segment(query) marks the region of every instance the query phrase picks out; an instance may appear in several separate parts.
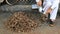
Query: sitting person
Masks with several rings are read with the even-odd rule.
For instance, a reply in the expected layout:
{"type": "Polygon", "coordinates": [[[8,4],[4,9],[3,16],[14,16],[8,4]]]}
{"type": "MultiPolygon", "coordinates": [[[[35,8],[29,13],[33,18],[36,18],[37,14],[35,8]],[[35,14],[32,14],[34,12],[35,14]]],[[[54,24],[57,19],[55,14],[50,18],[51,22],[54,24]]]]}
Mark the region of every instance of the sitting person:
{"type": "Polygon", "coordinates": [[[43,6],[42,12],[43,10],[44,12],[42,13],[46,15],[50,14],[50,18],[48,22],[49,24],[49,26],[54,26],[54,22],[56,19],[57,14],[59,6],[59,0],[36,0],[38,6],[43,6]],[[42,3],[42,1],[43,1],[43,2],[42,3]]]}

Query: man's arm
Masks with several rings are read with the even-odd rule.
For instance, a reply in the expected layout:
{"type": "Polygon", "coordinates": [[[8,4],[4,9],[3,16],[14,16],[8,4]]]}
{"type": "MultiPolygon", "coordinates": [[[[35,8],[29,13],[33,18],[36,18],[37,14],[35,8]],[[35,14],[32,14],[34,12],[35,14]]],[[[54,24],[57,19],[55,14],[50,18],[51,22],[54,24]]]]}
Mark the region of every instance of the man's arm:
{"type": "Polygon", "coordinates": [[[59,0],[54,0],[52,4],[51,9],[55,9],[58,4],[59,6],[59,0]]]}
{"type": "Polygon", "coordinates": [[[49,14],[53,9],[52,10],[50,6],[46,12],[46,14],[49,14]]]}
{"type": "Polygon", "coordinates": [[[40,0],[36,0],[36,2],[38,6],[42,6],[42,1],[40,0]]]}
{"type": "Polygon", "coordinates": [[[60,5],[59,4],[59,0],[54,0],[51,7],[49,7],[46,13],[47,14],[51,12],[52,10],[56,8],[56,6],[60,5]]]}

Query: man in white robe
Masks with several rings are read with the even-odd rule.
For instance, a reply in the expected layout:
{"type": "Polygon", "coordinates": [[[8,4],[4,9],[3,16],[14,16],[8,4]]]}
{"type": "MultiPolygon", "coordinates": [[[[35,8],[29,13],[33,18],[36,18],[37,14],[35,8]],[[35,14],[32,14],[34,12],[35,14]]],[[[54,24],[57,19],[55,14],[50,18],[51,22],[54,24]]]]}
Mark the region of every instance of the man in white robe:
{"type": "MultiPolygon", "coordinates": [[[[59,0],[44,0],[44,2],[42,4],[42,1],[40,0],[36,0],[38,6],[41,6],[43,4],[43,9],[41,9],[45,12],[42,13],[46,15],[49,14],[50,14],[50,18],[49,23],[50,26],[53,26],[53,24],[56,19],[57,14],[59,5],[59,0]]],[[[40,9],[39,8],[39,10],[40,10],[40,9]]]]}

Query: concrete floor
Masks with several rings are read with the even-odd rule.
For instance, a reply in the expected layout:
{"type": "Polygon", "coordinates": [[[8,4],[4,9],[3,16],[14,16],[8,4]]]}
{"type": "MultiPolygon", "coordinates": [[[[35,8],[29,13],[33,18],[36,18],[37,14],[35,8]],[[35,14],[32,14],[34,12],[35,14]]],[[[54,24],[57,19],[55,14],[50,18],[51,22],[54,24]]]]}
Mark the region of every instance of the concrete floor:
{"type": "Polygon", "coordinates": [[[20,33],[14,32],[7,30],[4,26],[4,21],[6,21],[6,19],[12,14],[8,12],[6,13],[7,12],[3,13],[0,13],[0,34],[60,34],[60,17],[57,17],[57,19],[54,27],[50,27],[47,23],[45,23],[40,27],[33,31],[27,33],[21,32],[20,33]]]}

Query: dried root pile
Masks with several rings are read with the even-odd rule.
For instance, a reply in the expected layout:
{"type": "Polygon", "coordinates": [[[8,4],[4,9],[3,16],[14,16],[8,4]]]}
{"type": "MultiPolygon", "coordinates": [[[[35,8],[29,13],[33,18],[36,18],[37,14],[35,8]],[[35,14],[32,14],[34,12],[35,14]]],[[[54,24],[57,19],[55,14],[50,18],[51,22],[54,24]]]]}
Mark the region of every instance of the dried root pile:
{"type": "Polygon", "coordinates": [[[16,31],[16,32],[28,32],[36,28],[43,22],[45,17],[44,16],[42,17],[40,16],[38,19],[38,17],[40,15],[36,16],[37,14],[34,13],[32,14],[31,12],[28,13],[28,12],[17,12],[13,14],[12,16],[10,16],[10,18],[6,21],[5,25],[6,25],[7,28],[11,30],[16,31]],[[34,15],[35,14],[35,15],[34,15]],[[40,17],[41,17],[41,18],[40,17]],[[39,18],[40,18],[40,19],[39,18]],[[39,22],[38,22],[39,21],[39,22]]]}

